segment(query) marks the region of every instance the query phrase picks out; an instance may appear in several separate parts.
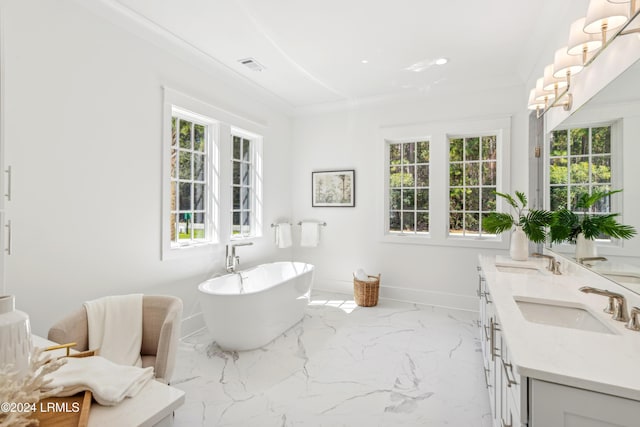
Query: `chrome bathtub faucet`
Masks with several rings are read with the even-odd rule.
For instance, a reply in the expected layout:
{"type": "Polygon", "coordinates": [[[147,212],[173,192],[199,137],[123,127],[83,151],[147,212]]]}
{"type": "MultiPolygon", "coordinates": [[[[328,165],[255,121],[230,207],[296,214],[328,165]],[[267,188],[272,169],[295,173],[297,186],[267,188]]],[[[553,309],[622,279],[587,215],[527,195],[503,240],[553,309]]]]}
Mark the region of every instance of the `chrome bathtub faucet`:
{"type": "Polygon", "coordinates": [[[253,245],[253,242],[245,242],[239,243],[229,245],[228,243],[226,246],[226,271],[230,273],[234,273],[239,262],[239,256],[235,256],[235,251],[237,246],[246,246],[253,245]]]}

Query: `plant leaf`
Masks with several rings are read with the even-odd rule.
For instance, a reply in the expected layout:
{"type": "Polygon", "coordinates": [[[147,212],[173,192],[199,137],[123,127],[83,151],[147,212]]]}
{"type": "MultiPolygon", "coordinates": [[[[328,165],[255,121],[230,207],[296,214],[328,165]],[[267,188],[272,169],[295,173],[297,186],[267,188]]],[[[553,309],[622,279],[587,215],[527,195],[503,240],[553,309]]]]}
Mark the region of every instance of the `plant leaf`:
{"type": "Polygon", "coordinates": [[[603,234],[605,234],[613,238],[628,239],[634,236],[637,232],[633,226],[622,224],[615,220],[618,214],[606,214],[604,215],[594,215],[589,217],[589,221],[583,221],[587,222],[590,228],[588,236],[586,230],[584,233],[586,238],[590,238],[594,239],[603,234]]]}
{"type": "Polygon", "coordinates": [[[515,193],[517,197],[520,201],[522,205],[523,208],[527,206],[527,199],[526,195],[522,192],[516,191],[515,193]]]}
{"type": "Polygon", "coordinates": [[[506,230],[510,230],[513,226],[515,222],[514,218],[510,214],[504,213],[499,213],[495,212],[488,215],[484,218],[482,222],[482,226],[483,230],[489,233],[494,234],[500,234],[506,230]]]}
{"type": "Polygon", "coordinates": [[[530,240],[535,243],[543,243],[546,239],[546,227],[549,226],[552,220],[552,213],[544,210],[531,210],[527,215],[521,218],[521,222],[525,233],[530,240]]]}
{"type": "Polygon", "coordinates": [[[576,206],[577,208],[581,208],[587,210],[591,209],[595,203],[604,198],[623,191],[622,189],[617,190],[605,191],[596,189],[590,195],[587,193],[582,193],[578,199],[576,206]]]}
{"type": "Polygon", "coordinates": [[[514,198],[510,195],[505,193],[501,193],[496,191],[494,191],[494,195],[495,194],[506,199],[507,201],[514,209],[518,210],[519,208],[518,204],[517,203],[514,198]]]}
{"type": "Polygon", "coordinates": [[[553,212],[550,227],[550,238],[552,243],[560,243],[566,241],[574,241],[576,236],[580,231],[580,219],[577,214],[565,208],[560,210],[553,212]]]}

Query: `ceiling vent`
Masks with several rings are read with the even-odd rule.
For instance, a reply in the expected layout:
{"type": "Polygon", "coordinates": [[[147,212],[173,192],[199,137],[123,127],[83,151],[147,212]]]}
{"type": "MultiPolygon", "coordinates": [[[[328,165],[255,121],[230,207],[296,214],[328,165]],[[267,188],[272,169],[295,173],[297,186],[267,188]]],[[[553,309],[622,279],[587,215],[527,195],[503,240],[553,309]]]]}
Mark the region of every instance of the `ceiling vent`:
{"type": "Polygon", "coordinates": [[[239,62],[248,68],[253,71],[262,71],[266,68],[263,65],[258,62],[253,58],[249,57],[250,58],[246,58],[238,60],[238,62],[239,62]]]}

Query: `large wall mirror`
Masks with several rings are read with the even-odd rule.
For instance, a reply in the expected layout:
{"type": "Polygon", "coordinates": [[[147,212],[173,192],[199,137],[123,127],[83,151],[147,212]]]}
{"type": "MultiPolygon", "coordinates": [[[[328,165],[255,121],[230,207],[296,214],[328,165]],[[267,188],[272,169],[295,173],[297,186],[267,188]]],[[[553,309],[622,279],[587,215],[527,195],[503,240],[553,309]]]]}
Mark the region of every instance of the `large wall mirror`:
{"type": "MultiPolygon", "coordinates": [[[[554,209],[567,195],[562,192],[577,193],[582,189],[597,187],[616,189],[622,188],[623,192],[612,196],[607,207],[612,212],[621,213],[620,222],[634,226],[640,233],[640,61],[638,61],[555,128],[549,130],[545,137],[544,175],[545,207],[554,209]],[[568,153],[564,159],[559,155],[558,145],[569,143],[568,153]],[[562,182],[562,164],[567,172],[567,182],[562,182]],[[569,138],[568,142],[560,140],[564,135],[569,138]]],[[[586,266],[635,292],[640,294],[640,235],[629,240],[619,241],[597,241],[598,254],[607,260],[585,261],[586,266]]],[[[549,249],[575,263],[575,248],[570,245],[555,245],[549,249]]]]}

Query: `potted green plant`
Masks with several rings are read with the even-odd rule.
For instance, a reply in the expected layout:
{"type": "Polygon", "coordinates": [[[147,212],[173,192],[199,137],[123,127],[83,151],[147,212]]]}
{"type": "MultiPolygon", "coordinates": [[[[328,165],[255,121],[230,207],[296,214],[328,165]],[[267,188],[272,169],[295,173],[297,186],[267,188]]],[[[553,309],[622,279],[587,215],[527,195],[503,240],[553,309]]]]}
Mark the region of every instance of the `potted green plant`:
{"type": "Polygon", "coordinates": [[[576,258],[597,256],[594,240],[600,236],[604,235],[620,239],[629,239],[637,234],[636,229],[632,226],[619,223],[616,218],[620,213],[597,213],[593,211],[594,206],[603,199],[623,190],[622,189],[609,191],[594,190],[591,194],[587,193],[579,194],[576,204],[577,213],[565,208],[554,212],[550,228],[551,243],[571,242],[576,244],[576,258]]]}
{"type": "Polygon", "coordinates": [[[505,231],[513,230],[511,237],[510,248],[510,255],[512,259],[522,261],[528,259],[528,241],[539,243],[545,242],[546,236],[546,227],[550,225],[552,214],[547,210],[527,209],[528,200],[526,196],[523,192],[515,191],[515,197],[505,193],[494,192],[495,195],[504,198],[509,205],[515,210],[515,216],[510,213],[506,213],[494,212],[486,216],[483,221],[483,230],[493,234],[499,234],[505,231]]]}

